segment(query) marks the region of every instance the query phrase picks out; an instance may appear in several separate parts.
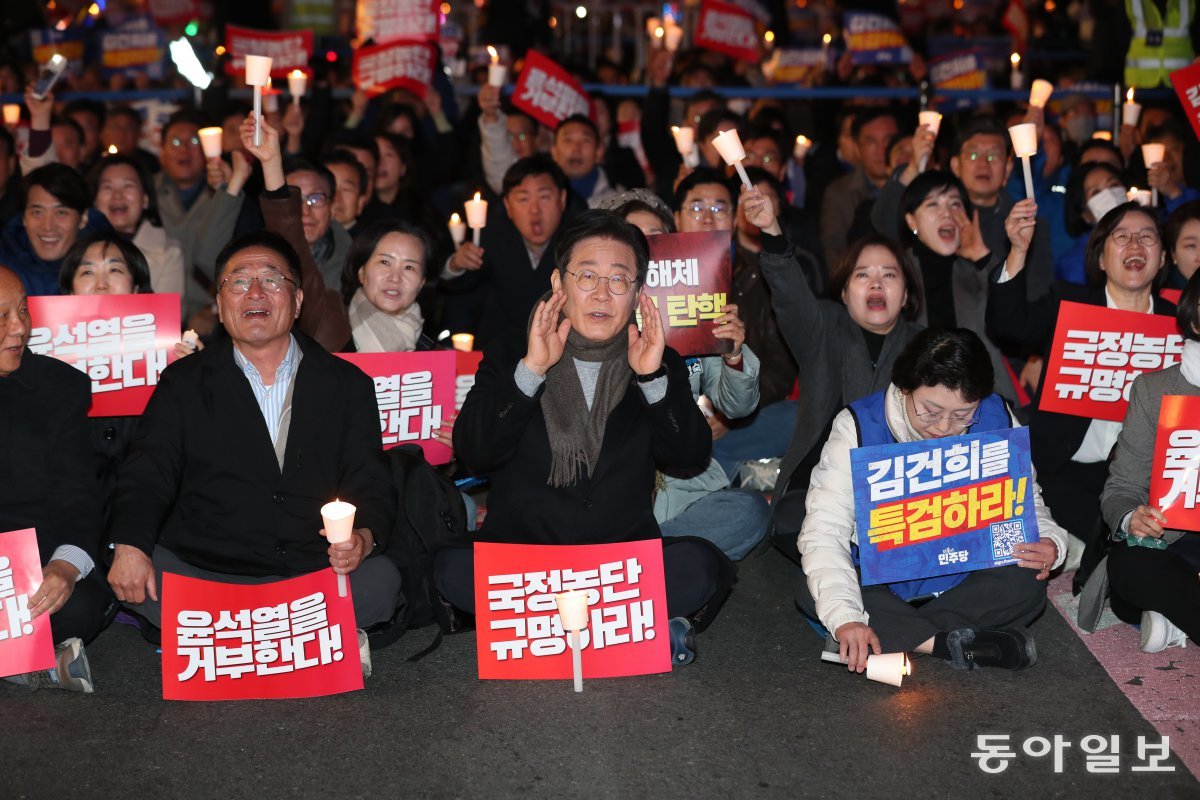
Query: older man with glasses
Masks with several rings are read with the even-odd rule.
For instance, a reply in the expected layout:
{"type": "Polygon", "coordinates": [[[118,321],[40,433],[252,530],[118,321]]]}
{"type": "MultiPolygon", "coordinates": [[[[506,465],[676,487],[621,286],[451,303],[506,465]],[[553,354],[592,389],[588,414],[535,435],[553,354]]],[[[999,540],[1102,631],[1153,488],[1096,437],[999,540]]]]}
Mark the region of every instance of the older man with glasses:
{"type": "Polygon", "coordinates": [[[284,237],[264,230],[241,237],[225,247],[217,258],[217,310],[230,337],[166,368],[149,404],[118,480],[109,534],[116,548],[109,581],[119,599],[147,621],[146,633],[161,627],[160,589],[163,571],[237,584],[268,582],[330,567],[350,578],[365,672],[370,674],[365,629],[389,624],[400,601],[400,575],[391,561],[376,557],[391,528],[396,500],[381,447],[374,387],[367,376],[294,328],[304,302],[300,258],[284,237]],[[349,542],[329,544],[322,536],[320,505],[336,498],[356,505],[356,528],[349,542]]]}
{"type": "Polygon", "coordinates": [[[343,267],[352,244],[352,239],[340,223],[333,219],[333,201],[336,190],[336,180],[328,168],[299,157],[291,157],[285,162],[284,167],[287,185],[298,187],[301,198],[301,220],[305,239],[327,288],[340,290],[343,267]]]}

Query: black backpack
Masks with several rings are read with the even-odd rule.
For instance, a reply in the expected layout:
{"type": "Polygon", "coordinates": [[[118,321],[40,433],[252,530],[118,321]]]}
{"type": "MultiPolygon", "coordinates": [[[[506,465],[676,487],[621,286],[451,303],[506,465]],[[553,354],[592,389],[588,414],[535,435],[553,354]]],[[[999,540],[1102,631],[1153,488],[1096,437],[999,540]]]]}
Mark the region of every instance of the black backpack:
{"type": "Polygon", "coordinates": [[[429,625],[441,618],[437,611],[440,606],[433,584],[433,559],[438,547],[469,542],[463,498],[455,483],[428,464],[418,445],[403,445],[387,451],[393,482],[397,492],[398,507],[390,539],[384,554],[396,564],[402,576],[402,587],[407,606],[397,621],[400,632],[429,625]]]}

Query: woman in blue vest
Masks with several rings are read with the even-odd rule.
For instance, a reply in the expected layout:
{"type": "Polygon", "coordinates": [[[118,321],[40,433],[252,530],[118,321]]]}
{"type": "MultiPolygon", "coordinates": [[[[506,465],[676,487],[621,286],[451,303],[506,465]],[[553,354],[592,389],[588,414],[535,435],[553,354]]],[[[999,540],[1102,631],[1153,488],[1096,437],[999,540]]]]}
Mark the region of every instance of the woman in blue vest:
{"type": "Polygon", "coordinates": [[[805,580],[798,586],[797,599],[806,612],[817,617],[836,639],[841,657],[852,671],[864,672],[869,652],[917,652],[943,659],[959,670],[985,666],[1022,670],[1037,661],[1033,637],[1024,628],[1044,610],[1047,577],[1066,555],[1066,536],[1044,508],[1036,485],[1033,493],[1041,541],[1017,545],[1015,565],[907,582],[862,587],[856,564],[857,536],[849,452],[856,447],[915,441],[1007,428],[1016,424],[1004,400],[993,392],[994,372],[983,341],[968,329],[928,329],[919,333],[896,359],[889,388],[856,401],[837,416],[809,485],[806,518],[798,540],[805,580]]]}

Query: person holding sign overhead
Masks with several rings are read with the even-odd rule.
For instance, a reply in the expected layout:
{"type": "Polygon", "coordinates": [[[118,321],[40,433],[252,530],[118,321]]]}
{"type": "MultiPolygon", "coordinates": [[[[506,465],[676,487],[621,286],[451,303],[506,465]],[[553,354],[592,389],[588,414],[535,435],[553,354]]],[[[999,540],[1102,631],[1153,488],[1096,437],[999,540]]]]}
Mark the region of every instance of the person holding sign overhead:
{"type": "MultiPolygon", "coordinates": [[[[566,225],[557,242],[550,292],[534,308],[526,339],[501,339],[488,348],[454,428],[455,451],[461,466],[492,479],[488,513],[477,539],[528,544],[601,544],[660,538],[651,502],[657,466],[702,470],[710,458],[711,432],[692,397],[683,360],[666,345],[658,309],[641,290],[648,266],[648,247],[641,231],[610,212],[590,210],[566,225]],[[634,322],[636,309],[643,315],[641,331],[634,322]]],[[[713,620],[732,583],[734,567],[710,541],[688,538],[663,540],[663,556],[673,643],[682,645],[691,629],[702,630],[713,620]]],[[[443,599],[468,614],[475,609],[472,547],[439,549],[434,564],[434,582],[443,599]]],[[[690,648],[676,649],[677,664],[691,660],[690,648]]]]}
{"type": "MultiPolygon", "coordinates": [[[[1007,220],[1011,248],[1003,269],[989,289],[987,325],[998,340],[1040,349],[1048,359],[1061,303],[1067,301],[1141,313],[1174,314],[1174,305],[1153,294],[1165,264],[1162,232],[1153,211],[1134,203],[1124,203],[1107,212],[1092,231],[1086,248],[1085,267],[1090,285],[1084,286],[1058,281],[1043,296],[1027,301],[1026,260],[1036,222],[1036,205],[1029,199],[1016,203],[1007,220]]],[[[1105,533],[1100,522],[1099,498],[1108,473],[1108,460],[1122,423],[1044,411],[1037,408],[1030,419],[1032,457],[1050,509],[1076,540],[1069,564],[1080,564],[1075,577],[1076,588],[1080,588],[1101,558],[1105,533]]]]}
{"type": "Polygon", "coordinates": [[[1032,487],[1040,541],[1015,545],[1016,564],[919,580],[861,586],[856,559],[858,540],[850,450],[859,447],[916,441],[1010,428],[1017,424],[1004,400],[993,391],[994,373],[983,342],[972,331],[960,329],[928,329],[916,335],[895,360],[888,388],[855,401],[837,415],[812,475],[806,501],[807,513],[797,542],[805,579],[798,585],[797,602],[809,614],[819,619],[837,643],[841,657],[851,670],[864,672],[869,652],[917,652],[941,658],[960,670],[985,666],[1021,670],[1036,663],[1036,646],[1025,627],[1041,613],[1046,601],[1046,579],[1066,554],[1066,536],[1044,508],[1036,485],[1032,487]]]}
{"type": "MultiPolygon", "coordinates": [[[[1184,340],[1182,363],[1160,371],[1140,375],[1132,384],[1129,409],[1115,447],[1113,460],[1101,499],[1104,519],[1117,541],[1110,550],[1107,561],[1111,607],[1120,619],[1141,626],[1141,650],[1155,653],[1172,646],[1184,646],[1186,637],[1200,643],[1200,533],[1169,528],[1158,499],[1150,495],[1151,476],[1154,469],[1155,440],[1165,396],[1200,397],[1200,278],[1193,274],[1182,294],[1176,317],[1184,340]]],[[[1191,480],[1191,492],[1195,492],[1196,472],[1185,470],[1184,480],[1191,480]]],[[[1191,419],[1188,426],[1194,427],[1197,420],[1191,419]]]]}

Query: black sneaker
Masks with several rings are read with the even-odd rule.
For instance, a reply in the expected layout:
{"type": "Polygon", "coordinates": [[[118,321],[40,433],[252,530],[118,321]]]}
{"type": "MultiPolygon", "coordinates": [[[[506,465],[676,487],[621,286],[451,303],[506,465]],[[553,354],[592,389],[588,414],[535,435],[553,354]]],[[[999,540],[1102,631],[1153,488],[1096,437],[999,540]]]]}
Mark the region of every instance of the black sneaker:
{"type": "Polygon", "coordinates": [[[1037,662],[1036,644],[1031,634],[1022,627],[998,630],[988,629],[977,631],[966,629],[951,631],[947,638],[947,645],[951,652],[950,664],[959,669],[971,670],[982,667],[999,668],[1017,671],[1027,669],[1037,662]]]}

